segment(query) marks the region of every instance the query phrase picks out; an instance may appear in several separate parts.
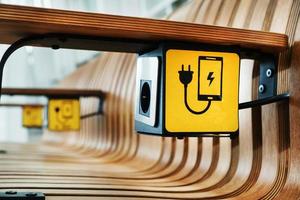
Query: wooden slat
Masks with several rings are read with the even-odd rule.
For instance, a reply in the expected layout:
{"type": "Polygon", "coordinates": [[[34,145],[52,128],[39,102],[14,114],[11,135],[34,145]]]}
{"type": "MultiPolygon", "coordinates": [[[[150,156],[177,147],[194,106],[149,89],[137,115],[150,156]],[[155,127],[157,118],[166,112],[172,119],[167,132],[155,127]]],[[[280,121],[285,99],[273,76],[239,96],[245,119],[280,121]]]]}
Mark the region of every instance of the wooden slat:
{"type": "MultiPolygon", "coordinates": [[[[281,65],[283,70],[278,70],[278,85],[285,92],[290,91],[290,102],[275,103],[254,109],[246,109],[239,112],[240,133],[238,139],[231,140],[227,138],[187,138],[181,140],[136,134],[133,128],[136,57],[132,54],[106,53],[81,67],[62,82],[62,87],[71,87],[99,89],[108,93],[104,109],[105,115],[82,120],[81,131],[72,133],[45,132],[43,144],[0,144],[0,178],[0,190],[40,191],[46,193],[46,199],[120,199],[239,199],[247,200],[260,199],[294,200],[300,198],[299,115],[299,65],[299,43],[292,48],[293,56],[286,55],[281,65]]],[[[178,10],[176,17],[200,23],[231,25],[236,27],[271,30],[288,33],[291,45],[299,36],[300,30],[299,17],[300,7],[299,0],[262,0],[258,1],[240,0],[197,0],[188,5],[191,12],[178,10]],[[231,12],[229,8],[234,8],[231,12]]],[[[258,78],[259,68],[250,60],[241,60],[240,102],[249,101],[257,97],[258,78]]],[[[86,114],[98,108],[98,103],[83,99],[81,110],[86,114]]]]}
{"type": "Polygon", "coordinates": [[[1,94],[4,95],[10,95],[29,96],[38,96],[57,97],[67,98],[86,97],[103,97],[106,95],[100,90],[95,90],[75,89],[64,89],[58,88],[60,89],[55,89],[27,88],[2,88],[1,90],[1,94]]]}
{"type": "MultiPolygon", "coordinates": [[[[100,14],[79,12],[48,9],[8,5],[0,4],[0,25],[1,29],[0,36],[0,42],[10,44],[22,38],[38,34],[60,33],[93,37],[110,38],[104,46],[100,46],[98,50],[119,50],[110,47],[115,46],[125,52],[140,52],[145,50],[145,48],[152,48],[162,41],[169,41],[203,43],[218,45],[233,45],[265,51],[272,52],[278,52],[287,48],[287,36],[283,34],[223,27],[187,23],[162,20],[158,20],[100,14]],[[132,47],[130,43],[140,43],[132,47]],[[149,45],[142,45],[147,42],[149,45]],[[117,39],[121,41],[116,43],[117,39]]],[[[70,43],[66,48],[85,48],[83,42],[81,46],[70,43]]]]}

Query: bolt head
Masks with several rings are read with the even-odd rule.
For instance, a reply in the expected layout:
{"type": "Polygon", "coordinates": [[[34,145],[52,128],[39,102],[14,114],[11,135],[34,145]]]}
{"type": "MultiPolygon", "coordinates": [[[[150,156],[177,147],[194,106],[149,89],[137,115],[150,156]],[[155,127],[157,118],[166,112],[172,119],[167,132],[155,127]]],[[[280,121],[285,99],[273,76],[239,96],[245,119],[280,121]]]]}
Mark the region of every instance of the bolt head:
{"type": "Polygon", "coordinates": [[[273,73],[272,69],[267,69],[266,72],[266,76],[270,78],[273,74],[273,73]]]}
{"type": "Polygon", "coordinates": [[[17,191],[6,191],[5,194],[12,195],[18,194],[17,193],[17,191]]]}
{"type": "Polygon", "coordinates": [[[0,150],[0,154],[6,154],[8,152],[5,150],[0,150]]]}
{"type": "Polygon", "coordinates": [[[37,196],[37,193],[33,192],[30,192],[25,195],[29,197],[37,196]]]}
{"type": "Polygon", "coordinates": [[[263,84],[259,85],[258,91],[259,89],[259,93],[263,93],[265,91],[265,87],[263,84]]]}
{"type": "Polygon", "coordinates": [[[61,47],[57,44],[55,44],[50,47],[54,50],[57,50],[61,47]]]}

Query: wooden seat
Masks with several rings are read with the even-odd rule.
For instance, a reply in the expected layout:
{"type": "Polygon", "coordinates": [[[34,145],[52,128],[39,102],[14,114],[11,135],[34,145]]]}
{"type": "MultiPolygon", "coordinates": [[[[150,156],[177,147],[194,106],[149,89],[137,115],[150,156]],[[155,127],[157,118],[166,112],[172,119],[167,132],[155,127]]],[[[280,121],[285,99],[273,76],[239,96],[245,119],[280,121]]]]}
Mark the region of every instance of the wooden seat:
{"type": "MultiPolygon", "coordinates": [[[[280,54],[278,74],[278,93],[290,92],[290,102],[275,103],[261,107],[240,111],[240,133],[238,138],[231,141],[229,138],[185,138],[181,140],[174,138],[165,138],[136,134],[134,130],[133,120],[136,58],[135,54],[113,53],[104,53],[83,66],[61,82],[59,87],[66,88],[70,87],[102,90],[107,94],[104,106],[104,115],[83,119],[80,132],[65,133],[45,132],[42,144],[1,144],[0,149],[6,150],[0,154],[0,191],[15,189],[19,191],[40,191],[46,193],[46,199],[112,199],[116,198],[129,199],[141,198],[150,199],[294,199],[300,198],[300,159],[298,155],[300,146],[299,131],[299,63],[300,43],[293,43],[300,39],[300,27],[298,22],[300,10],[300,0],[256,1],[225,1],[201,0],[191,2],[173,13],[169,19],[211,25],[220,25],[230,27],[286,33],[289,37],[289,45],[293,47],[280,54]]],[[[241,69],[240,101],[248,101],[257,97],[258,67],[252,60],[242,60],[241,69]]],[[[82,99],[82,114],[93,112],[98,106],[97,101],[82,99]]],[[[2,40],[10,43],[18,38],[13,35],[2,40]]],[[[10,6],[4,8],[9,12],[10,6]]]]}

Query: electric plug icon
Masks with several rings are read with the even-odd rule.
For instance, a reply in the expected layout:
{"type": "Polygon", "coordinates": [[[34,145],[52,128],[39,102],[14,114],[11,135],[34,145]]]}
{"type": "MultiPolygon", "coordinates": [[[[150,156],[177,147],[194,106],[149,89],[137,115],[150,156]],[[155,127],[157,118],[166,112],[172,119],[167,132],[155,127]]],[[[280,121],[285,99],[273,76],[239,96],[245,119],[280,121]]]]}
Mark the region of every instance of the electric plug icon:
{"type": "Polygon", "coordinates": [[[193,71],[190,70],[190,65],[188,65],[188,71],[185,71],[184,69],[184,65],[182,65],[182,70],[177,72],[179,73],[179,76],[180,82],[186,86],[192,81],[193,77],[193,71]]]}
{"type": "Polygon", "coordinates": [[[182,70],[177,72],[179,73],[179,76],[180,81],[184,86],[184,103],[186,107],[191,113],[199,115],[200,114],[204,114],[209,108],[211,104],[211,100],[208,100],[207,103],[206,107],[202,110],[196,111],[191,108],[188,103],[188,84],[192,81],[194,72],[190,69],[191,67],[192,66],[188,65],[188,69],[186,72],[184,69],[184,65],[182,65],[182,70]]]}

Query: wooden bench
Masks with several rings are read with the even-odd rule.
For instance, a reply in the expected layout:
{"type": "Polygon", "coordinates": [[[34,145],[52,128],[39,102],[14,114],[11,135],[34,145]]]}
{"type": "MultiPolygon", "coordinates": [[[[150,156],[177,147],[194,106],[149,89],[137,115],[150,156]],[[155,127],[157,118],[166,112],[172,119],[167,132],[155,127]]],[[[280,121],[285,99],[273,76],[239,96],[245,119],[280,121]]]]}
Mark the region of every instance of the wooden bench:
{"type": "MultiPolygon", "coordinates": [[[[135,134],[133,127],[133,121],[135,70],[136,57],[132,54],[114,53],[106,53],[85,65],[61,82],[62,87],[97,89],[107,93],[104,109],[104,115],[82,120],[82,130],[78,133],[61,133],[45,132],[43,144],[1,144],[4,153],[0,154],[0,191],[15,189],[19,191],[40,191],[46,194],[47,199],[107,199],[112,198],[132,199],[136,198],[179,199],[222,199],[227,198],[242,199],[296,199],[300,197],[299,146],[299,100],[299,61],[300,43],[280,54],[278,73],[278,93],[290,92],[290,102],[277,103],[240,111],[240,137],[232,141],[228,138],[187,138],[180,140],[173,138],[162,138],[135,134]]],[[[288,34],[290,46],[299,38],[300,27],[295,24],[299,17],[300,1],[215,1],[193,1],[171,15],[169,19],[175,19],[197,24],[185,24],[176,22],[138,19],[91,14],[0,5],[0,27],[4,27],[0,40],[4,43],[10,43],[32,34],[28,30],[37,31],[33,34],[43,34],[65,29],[69,33],[83,34],[89,32],[88,36],[121,38],[134,28],[147,23],[147,29],[139,29],[135,34],[128,36],[147,43],[142,49],[147,48],[160,42],[160,38],[188,42],[206,42],[203,30],[214,29],[215,34],[211,34],[210,43],[227,45],[238,44],[245,48],[252,48],[277,54],[287,46],[286,36],[262,32],[239,30],[233,35],[224,34],[224,31],[236,31],[232,29],[195,25],[200,24],[231,26],[238,28],[280,32],[288,34]],[[191,35],[177,28],[182,26],[192,27],[191,35]],[[45,17],[45,27],[42,22],[34,17],[34,12],[45,17]],[[16,8],[20,14],[19,18],[13,14],[16,8]],[[120,19],[127,19],[128,23],[118,23],[120,19]],[[116,27],[109,29],[113,23],[116,27]],[[111,23],[106,25],[100,21],[111,23]],[[247,42],[241,45],[242,40],[247,42]],[[114,31],[119,34],[113,35],[114,31]]],[[[243,60],[241,68],[241,102],[257,98],[258,67],[250,60],[243,60]]],[[[84,102],[83,114],[95,110],[96,103],[84,102]]],[[[129,52],[137,52],[137,47],[129,52]]]]}

